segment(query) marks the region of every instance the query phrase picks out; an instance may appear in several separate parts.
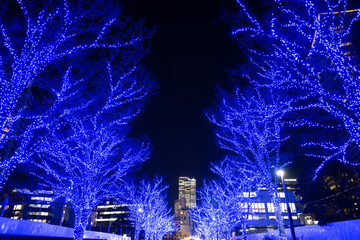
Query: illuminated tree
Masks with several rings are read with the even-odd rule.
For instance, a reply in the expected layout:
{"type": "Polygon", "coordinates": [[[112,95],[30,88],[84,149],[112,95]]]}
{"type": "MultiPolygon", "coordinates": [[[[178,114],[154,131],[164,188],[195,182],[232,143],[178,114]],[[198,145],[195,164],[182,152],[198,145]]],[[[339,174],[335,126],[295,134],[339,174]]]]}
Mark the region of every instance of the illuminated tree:
{"type": "Polygon", "coordinates": [[[257,192],[261,182],[261,178],[256,173],[252,173],[239,169],[238,162],[227,159],[217,165],[212,165],[212,171],[218,175],[220,179],[204,183],[204,187],[199,192],[199,202],[196,209],[191,211],[191,218],[194,223],[195,230],[199,236],[208,239],[229,239],[233,236],[231,234],[235,227],[241,226],[242,230],[243,238],[246,239],[246,231],[248,218],[251,213],[252,205],[254,199],[251,193],[257,192]]]}
{"type": "MultiPolygon", "coordinates": [[[[229,93],[221,91],[219,95],[219,103],[211,110],[207,112],[208,119],[216,126],[215,133],[220,147],[231,152],[236,155],[232,159],[232,165],[236,166],[243,171],[250,174],[256,173],[261,175],[261,183],[267,190],[275,209],[275,213],[281,238],[285,240],[283,220],[281,214],[280,202],[277,191],[277,178],[273,176],[276,170],[282,168],[289,163],[280,158],[280,149],[281,143],[287,139],[282,137],[280,132],[283,125],[282,117],[291,109],[287,102],[283,102],[279,99],[277,94],[261,84],[256,85],[259,76],[245,75],[253,83],[252,88],[240,89],[236,84],[236,80],[234,80],[234,91],[229,93]]],[[[265,73],[270,77],[275,78],[276,74],[265,73]]]]}
{"type": "Polygon", "coordinates": [[[77,93],[77,86],[68,82],[52,82],[52,76],[48,75],[42,82],[39,76],[52,67],[58,68],[63,60],[78,60],[87,50],[94,49],[103,50],[108,49],[115,50],[140,45],[147,36],[141,26],[128,27],[128,20],[119,18],[121,13],[114,5],[106,4],[102,1],[78,1],[70,3],[66,0],[62,1],[47,1],[43,2],[17,0],[4,3],[0,20],[0,146],[1,160],[0,186],[3,185],[9,174],[16,166],[20,162],[26,161],[32,153],[37,144],[37,139],[33,138],[41,130],[52,127],[53,120],[69,112],[63,109],[57,111],[56,107],[59,102],[64,102],[77,93]],[[33,87],[39,88],[53,95],[50,102],[43,103],[41,108],[32,109],[31,98],[33,87]],[[63,87],[72,92],[63,93],[63,87]]]}
{"type": "Polygon", "coordinates": [[[162,240],[165,235],[167,234],[171,234],[179,229],[180,228],[176,225],[175,220],[173,215],[170,214],[171,210],[166,211],[167,202],[164,202],[161,208],[157,211],[153,228],[151,229],[150,230],[150,234],[151,238],[150,239],[158,240],[162,240]]]}
{"type": "Polygon", "coordinates": [[[194,229],[199,237],[203,237],[205,239],[227,239],[231,236],[231,232],[234,226],[234,222],[237,220],[236,215],[237,206],[229,202],[225,194],[233,194],[226,191],[226,189],[216,187],[216,183],[204,183],[204,187],[198,192],[199,198],[198,196],[199,203],[197,204],[197,208],[191,211],[191,219],[194,223],[194,229]]]}
{"type": "Polygon", "coordinates": [[[93,120],[89,123],[79,120],[79,122],[71,124],[71,128],[72,134],[68,137],[64,137],[60,138],[59,133],[54,133],[48,140],[43,140],[42,149],[39,153],[39,157],[43,160],[35,163],[39,169],[36,175],[40,180],[40,184],[51,189],[54,195],[54,199],[62,196],[66,197],[73,207],[75,212],[75,220],[74,239],[82,239],[86,225],[92,210],[98,203],[114,196],[119,190],[118,186],[121,182],[122,178],[130,171],[132,167],[136,166],[148,158],[150,153],[149,144],[145,142],[138,143],[133,141],[126,140],[126,130],[119,127],[112,127],[102,128],[93,120]]]}
{"type": "MultiPolygon", "coordinates": [[[[97,80],[101,82],[100,89],[93,89],[93,101],[86,102],[86,104],[95,102],[94,108],[85,112],[81,112],[59,121],[56,128],[49,129],[49,134],[44,136],[36,150],[38,158],[34,163],[37,169],[33,174],[40,179],[39,184],[45,188],[53,191],[54,198],[65,197],[70,201],[75,211],[75,220],[74,239],[82,239],[87,221],[93,208],[101,201],[118,196],[122,191],[120,187],[123,181],[124,176],[149,157],[151,149],[148,140],[138,141],[130,139],[128,135],[129,127],[127,126],[142,109],[145,102],[156,88],[156,84],[149,75],[133,66],[128,72],[118,68],[112,69],[108,62],[108,76],[97,80]]],[[[83,95],[78,99],[83,102],[83,95]]]]}
{"type": "MultiPolygon", "coordinates": [[[[251,214],[254,201],[258,191],[261,186],[263,186],[262,181],[262,176],[257,172],[252,172],[247,169],[242,169],[237,159],[229,156],[219,164],[212,164],[211,170],[219,176],[220,180],[217,188],[222,188],[227,190],[222,192],[229,194],[225,197],[229,199],[228,202],[233,204],[237,206],[235,218],[237,222],[233,222],[233,228],[240,225],[242,228],[242,233],[243,239],[246,239],[246,232],[249,216],[251,214]]],[[[229,209],[233,208],[230,204],[229,209]]]]}
{"type": "Polygon", "coordinates": [[[359,63],[354,55],[356,50],[352,47],[352,32],[359,24],[360,11],[350,9],[351,3],[346,0],[317,1],[313,0],[297,1],[290,1],[274,0],[272,12],[270,18],[263,21],[252,16],[243,1],[237,1],[240,8],[239,20],[241,24],[234,25],[233,36],[240,41],[247,39],[243,46],[250,50],[248,55],[263,58],[283,76],[277,88],[288,92],[297,101],[293,101],[293,110],[297,118],[290,121],[291,126],[298,127],[313,128],[313,131],[325,132],[324,135],[311,136],[303,145],[307,150],[309,156],[320,160],[316,167],[314,179],[317,177],[318,173],[329,160],[337,160],[344,164],[359,165],[360,163],[353,161],[353,149],[358,149],[360,142],[359,133],[360,129],[358,123],[360,118],[359,103],[359,63]],[[333,139],[334,131],[342,135],[342,139],[333,139]]]}
{"type": "Polygon", "coordinates": [[[142,180],[138,185],[134,184],[128,187],[127,200],[130,205],[130,215],[129,219],[134,222],[135,228],[135,239],[138,240],[139,238],[140,231],[144,231],[146,240],[151,239],[162,239],[164,235],[171,233],[177,230],[177,227],[174,220],[174,217],[170,214],[171,210],[167,206],[165,190],[167,190],[168,186],[162,184],[162,178],[155,178],[154,180],[149,182],[142,180]]]}

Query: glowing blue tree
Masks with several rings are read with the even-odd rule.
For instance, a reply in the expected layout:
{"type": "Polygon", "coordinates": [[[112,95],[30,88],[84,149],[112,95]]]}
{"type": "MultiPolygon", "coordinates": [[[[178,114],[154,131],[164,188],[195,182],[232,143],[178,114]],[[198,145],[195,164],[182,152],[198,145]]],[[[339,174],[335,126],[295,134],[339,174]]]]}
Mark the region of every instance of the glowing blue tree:
{"type": "MultiPolygon", "coordinates": [[[[263,180],[261,174],[258,172],[254,172],[248,171],[251,169],[244,169],[240,167],[237,159],[229,156],[219,164],[212,164],[211,170],[215,173],[220,177],[219,183],[214,185],[218,185],[217,188],[223,188],[222,192],[227,193],[226,198],[229,198],[228,202],[233,204],[237,207],[234,218],[236,221],[233,220],[233,228],[236,227],[241,226],[243,239],[246,239],[246,232],[249,216],[251,214],[254,200],[260,187],[263,186],[262,182],[263,180]]],[[[228,209],[232,209],[231,204],[228,209]]]]}
{"type": "Polygon", "coordinates": [[[243,1],[238,1],[241,10],[240,17],[241,27],[235,26],[233,36],[241,41],[246,37],[249,41],[245,44],[249,50],[249,56],[256,56],[264,59],[283,76],[277,88],[288,92],[297,101],[293,101],[293,109],[299,117],[289,123],[295,127],[308,127],[327,132],[324,137],[312,136],[310,140],[302,145],[308,148],[308,156],[320,159],[320,163],[316,167],[314,179],[326,163],[331,160],[337,160],[345,164],[360,165],[352,160],[353,149],[358,149],[360,143],[359,138],[359,80],[359,63],[354,55],[356,51],[352,47],[352,31],[359,22],[360,11],[349,9],[350,3],[346,0],[317,1],[309,0],[295,2],[291,1],[273,0],[274,9],[269,19],[262,21],[252,16],[243,1]],[[335,130],[343,136],[342,140],[330,138],[335,130]],[[315,111],[319,113],[315,117],[311,116],[315,111]],[[331,121],[326,120],[325,115],[330,116],[331,121]]]}
{"type": "Polygon", "coordinates": [[[285,239],[283,222],[279,198],[277,192],[277,178],[273,176],[276,170],[281,168],[290,163],[280,158],[280,150],[281,142],[288,138],[281,138],[281,128],[283,124],[282,118],[291,108],[287,102],[282,102],[277,93],[259,83],[270,79],[275,80],[276,73],[267,73],[265,78],[262,74],[255,71],[256,75],[249,74],[245,76],[250,80],[252,88],[245,89],[240,89],[236,84],[236,80],[234,80],[234,88],[233,92],[228,93],[224,91],[219,92],[220,99],[219,103],[214,109],[207,112],[207,117],[216,127],[215,131],[220,147],[231,152],[236,155],[232,159],[232,165],[236,166],[246,173],[253,174],[255,173],[260,174],[263,186],[267,188],[268,193],[274,205],[276,218],[278,225],[281,239],[285,239]]]}
{"type": "Polygon", "coordinates": [[[54,199],[63,196],[72,204],[75,212],[75,218],[74,239],[82,239],[86,225],[92,210],[99,202],[115,196],[119,190],[118,186],[121,182],[122,178],[130,171],[132,167],[136,166],[148,158],[150,153],[149,144],[145,142],[139,143],[126,141],[123,129],[109,128],[102,129],[96,125],[96,122],[91,123],[79,122],[70,128],[73,133],[70,137],[62,139],[55,135],[42,145],[44,149],[39,155],[43,160],[35,165],[44,171],[39,170],[37,177],[41,180],[40,184],[50,188],[53,191],[54,199]]]}
{"type": "Polygon", "coordinates": [[[155,178],[154,180],[149,182],[142,180],[138,185],[134,184],[128,187],[127,200],[130,205],[130,215],[129,219],[133,221],[135,226],[135,239],[138,240],[139,238],[140,231],[144,231],[146,240],[151,239],[162,239],[164,235],[171,233],[177,230],[177,227],[175,223],[174,218],[171,214],[171,210],[167,206],[165,190],[167,190],[168,186],[162,184],[162,178],[155,178]]]}
{"type": "MultiPolygon", "coordinates": [[[[53,65],[61,65],[60,61],[68,57],[72,60],[78,59],[89,49],[115,49],[131,47],[140,44],[146,35],[141,26],[126,29],[128,20],[119,20],[120,12],[114,6],[110,6],[100,1],[96,2],[79,1],[69,4],[67,0],[54,2],[49,1],[45,2],[17,0],[17,5],[15,1],[9,1],[3,5],[3,14],[0,20],[0,146],[1,153],[0,176],[0,186],[2,185],[13,168],[19,163],[28,159],[38,142],[34,138],[35,132],[45,128],[51,128],[54,119],[68,112],[64,109],[56,110],[56,105],[66,100],[76,94],[77,86],[70,82],[57,83],[51,84],[51,76],[46,77],[45,84],[39,80],[39,75],[53,65]],[[33,110],[29,100],[32,86],[36,86],[40,88],[45,88],[48,94],[53,93],[52,101],[48,109],[38,108],[33,110]],[[72,92],[64,96],[63,87],[72,92]],[[21,12],[22,17],[17,18],[15,13],[21,12]],[[121,36],[114,32],[122,32],[121,36]]],[[[49,106],[47,102],[42,107],[49,106]]]]}
{"type": "Polygon", "coordinates": [[[196,233],[201,237],[208,239],[230,239],[232,236],[232,232],[236,227],[241,226],[244,239],[246,239],[246,231],[248,218],[251,213],[252,205],[254,199],[251,193],[257,192],[262,180],[259,175],[255,173],[240,169],[237,160],[232,161],[229,158],[217,165],[212,165],[211,170],[221,178],[203,184],[205,185],[199,192],[199,196],[197,208],[191,211],[191,218],[194,223],[196,233]]]}
{"type": "Polygon", "coordinates": [[[199,237],[206,239],[227,239],[231,236],[231,232],[237,220],[236,211],[238,207],[226,197],[228,194],[232,194],[225,189],[220,186],[220,187],[215,183],[204,183],[204,187],[199,191],[198,196],[199,203],[197,204],[197,208],[191,211],[191,219],[194,223],[194,229],[199,237]]]}
{"type": "MultiPolygon", "coordinates": [[[[40,179],[39,184],[45,188],[53,191],[53,199],[64,197],[70,201],[75,211],[75,220],[74,239],[82,239],[87,221],[93,208],[100,202],[118,196],[121,192],[120,186],[125,175],[131,171],[133,167],[137,166],[148,158],[151,150],[148,141],[136,141],[129,138],[128,133],[129,129],[128,124],[142,109],[145,102],[156,88],[156,84],[148,74],[135,66],[127,66],[130,70],[124,72],[125,61],[121,67],[112,68],[108,62],[108,77],[99,79],[101,88],[93,90],[95,102],[94,108],[88,111],[72,115],[59,121],[56,127],[49,129],[49,134],[45,135],[36,149],[38,159],[34,163],[37,169],[33,174],[40,179]]],[[[84,103],[92,105],[91,100],[84,103]]],[[[83,101],[84,95],[78,100],[83,101]]]]}

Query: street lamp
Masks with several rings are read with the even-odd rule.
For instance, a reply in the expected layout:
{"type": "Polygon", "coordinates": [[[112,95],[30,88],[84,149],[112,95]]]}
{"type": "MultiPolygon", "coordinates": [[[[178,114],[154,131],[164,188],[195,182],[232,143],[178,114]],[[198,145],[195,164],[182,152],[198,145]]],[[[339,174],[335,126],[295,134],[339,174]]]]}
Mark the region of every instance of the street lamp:
{"type": "Polygon", "coordinates": [[[284,174],[284,171],[282,170],[278,170],[277,173],[277,175],[283,178],[284,174]]]}
{"type": "Polygon", "coordinates": [[[278,170],[277,173],[277,175],[281,177],[283,188],[284,193],[285,197],[285,201],[287,206],[288,217],[289,219],[290,227],[292,238],[293,240],[297,240],[296,239],[294,228],[292,216],[291,211],[289,204],[287,193],[287,190],[285,185],[284,176],[284,171],[282,170],[278,170]]]}

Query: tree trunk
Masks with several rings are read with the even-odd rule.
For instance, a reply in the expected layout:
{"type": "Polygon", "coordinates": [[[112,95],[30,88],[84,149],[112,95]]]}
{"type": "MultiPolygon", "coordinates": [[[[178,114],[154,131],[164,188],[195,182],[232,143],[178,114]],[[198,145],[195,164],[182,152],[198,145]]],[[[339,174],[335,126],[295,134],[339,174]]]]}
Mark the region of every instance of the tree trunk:
{"type": "Polygon", "coordinates": [[[75,220],[74,235],[74,239],[77,240],[82,240],[83,238],[86,226],[91,210],[89,209],[81,209],[77,211],[76,212],[75,220]]]}
{"type": "Polygon", "coordinates": [[[277,191],[273,186],[270,190],[270,194],[272,202],[274,206],[274,208],[276,219],[278,225],[279,237],[280,240],[287,240],[285,233],[284,223],[283,220],[279,197],[278,198],[277,191]]]}
{"type": "Polygon", "coordinates": [[[134,236],[134,240],[139,240],[140,230],[139,228],[138,230],[138,226],[137,228],[135,224],[134,236]]]}
{"type": "Polygon", "coordinates": [[[247,227],[247,223],[245,222],[244,222],[240,225],[242,225],[242,239],[245,240],[247,239],[247,235],[246,231],[247,227]]]}

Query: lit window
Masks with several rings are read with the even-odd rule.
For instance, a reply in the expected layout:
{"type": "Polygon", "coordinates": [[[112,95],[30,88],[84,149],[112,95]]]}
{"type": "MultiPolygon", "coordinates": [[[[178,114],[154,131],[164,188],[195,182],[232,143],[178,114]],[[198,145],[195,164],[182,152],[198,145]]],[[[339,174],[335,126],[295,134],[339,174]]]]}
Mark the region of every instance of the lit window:
{"type": "Polygon", "coordinates": [[[267,206],[268,212],[272,213],[275,212],[273,203],[267,203],[267,206]]]}
{"type": "Polygon", "coordinates": [[[24,205],[15,205],[14,208],[14,210],[21,210],[23,206],[24,205]]]}
{"type": "MultiPolygon", "coordinates": [[[[296,210],[295,203],[289,203],[290,208],[291,212],[294,212],[295,214],[296,210]]],[[[280,203],[280,204],[282,211],[283,212],[287,212],[287,208],[286,203],[280,203]]]]}
{"type": "Polygon", "coordinates": [[[253,206],[253,212],[265,212],[265,203],[254,203],[253,206]]]}
{"type": "Polygon", "coordinates": [[[278,197],[283,198],[285,198],[285,196],[284,192],[278,192],[278,197]]]}
{"type": "Polygon", "coordinates": [[[119,214],[123,214],[127,212],[124,211],[109,211],[105,212],[99,212],[99,214],[106,215],[119,214]]]}
{"type": "Polygon", "coordinates": [[[44,198],[42,197],[31,197],[31,200],[44,200],[44,198]]]}
{"type": "Polygon", "coordinates": [[[51,206],[47,204],[29,204],[29,207],[38,208],[48,208],[51,206]]]}
{"type": "Polygon", "coordinates": [[[290,206],[291,212],[296,212],[296,208],[295,203],[291,203],[289,204],[290,206]]]}

